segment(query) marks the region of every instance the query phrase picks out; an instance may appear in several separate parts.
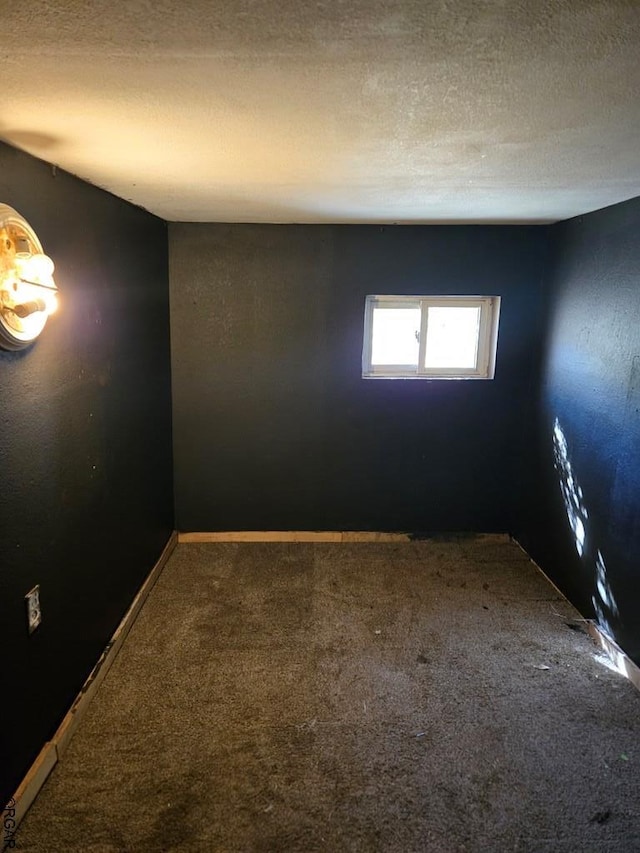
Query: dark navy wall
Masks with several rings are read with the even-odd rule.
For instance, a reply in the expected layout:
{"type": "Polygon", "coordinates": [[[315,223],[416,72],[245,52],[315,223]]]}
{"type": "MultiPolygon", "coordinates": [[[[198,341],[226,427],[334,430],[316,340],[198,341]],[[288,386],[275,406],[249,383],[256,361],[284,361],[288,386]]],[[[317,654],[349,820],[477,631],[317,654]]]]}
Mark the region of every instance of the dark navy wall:
{"type": "Polygon", "coordinates": [[[528,499],[517,535],[532,556],[587,617],[591,617],[640,664],[640,418],[640,198],[553,226],[552,231],[555,249],[550,285],[548,331],[536,418],[536,436],[531,445],[529,473],[525,481],[528,499]]]}
{"type": "Polygon", "coordinates": [[[176,499],[178,528],[182,530],[300,529],[449,530],[505,531],[510,528],[518,487],[515,465],[540,337],[540,292],[547,238],[545,227],[423,226],[410,227],[171,224],[169,228],[176,499]],[[497,294],[503,296],[495,381],[362,380],[360,368],[365,294],[497,294]]]}
{"type": "Polygon", "coordinates": [[[0,633],[3,655],[3,717],[0,763],[0,797],[6,803],[46,740],[51,737],[169,537],[173,527],[169,334],[166,223],[120,200],[7,146],[0,145],[0,200],[16,208],[36,230],[47,253],[55,260],[61,306],[33,347],[19,353],[0,352],[0,633]],[[40,583],[43,623],[31,637],[27,635],[24,595],[40,583]]]}

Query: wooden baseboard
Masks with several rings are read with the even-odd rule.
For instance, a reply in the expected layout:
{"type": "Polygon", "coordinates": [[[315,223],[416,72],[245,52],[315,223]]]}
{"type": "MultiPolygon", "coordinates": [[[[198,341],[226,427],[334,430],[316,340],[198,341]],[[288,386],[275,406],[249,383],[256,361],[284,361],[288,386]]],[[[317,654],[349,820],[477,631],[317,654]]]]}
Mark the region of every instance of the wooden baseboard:
{"type": "Polygon", "coordinates": [[[64,753],[73,734],[91,699],[99,687],[114,661],[143,604],[157,580],[163,568],[177,544],[177,535],[174,531],[157,562],[147,577],[84,685],[54,736],[58,758],[64,753]]]}
{"type": "MultiPolygon", "coordinates": [[[[614,668],[632,682],[636,688],[640,690],[640,669],[617,644],[614,640],[601,630],[595,622],[589,619],[585,620],[588,632],[594,641],[610,659],[614,668]]],[[[531,557],[523,546],[517,540],[512,538],[513,542],[528,556],[532,563],[561,597],[576,609],[566,596],[531,557]]]]}
{"type": "Polygon", "coordinates": [[[614,668],[623,675],[640,691],[640,669],[617,644],[616,642],[600,629],[595,622],[589,621],[587,624],[589,634],[595,642],[606,654],[611,661],[614,668]]]}
{"type": "Polygon", "coordinates": [[[178,533],[178,543],[228,543],[253,542],[312,543],[369,542],[410,542],[410,535],[406,533],[396,533],[360,531],[345,532],[341,531],[229,531],[227,532],[190,532],[178,533]]]}
{"type": "Polygon", "coordinates": [[[3,840],[3,848],[10,846],[14,834],[22,819],[32,804],[58,759],[54,741],[50,741],[45,744],[35,760],[9,803],[5,808],[5,815],[9,812],[14,812],[11,816],[15,823],[12,829],[12,836],[8,838],[5,825],[5,836],[3,840]]]}
{"type": "MultiPolygon", "coordinates": [[[[238,543],[242,542],[323,543],[386,543],[418,541],[428,541],[429,537],[403,532],[367,531],[229,531],[225,532],[178,532],[178,543],[238,543]]],[[[508,534],[480,534],[473,534],[473,538],[480,541],[506,542],[511,540],[508,534]]],[[[451,534],[452,538],[457,534],[451,534]]]]}
{"type": "Polygon", "coordinates": [[[565,600],[572,607],[577,610],[573,604],[564,593],[545,572],[539,565],[530,555],[519,541],[513,537],[511,537],[511,541],[522,551],[537,570],[555,590],[559,596],[565,600]]]}
{"type": "MultiPolygon", "coordinates": [[[[56,732],[52,740],[46,743],[21,783],[9,805],[16,812],[13,818],[16,828],[33,802],[55,764],[60,760],[88,706],[114,661],[141,608],[177,544],[178,536],[174,530],[161,555],[144,582],[126,613],[56,732]]],[[[5,838],[4,845],[8,845],[11,840],[5,838]]]]}

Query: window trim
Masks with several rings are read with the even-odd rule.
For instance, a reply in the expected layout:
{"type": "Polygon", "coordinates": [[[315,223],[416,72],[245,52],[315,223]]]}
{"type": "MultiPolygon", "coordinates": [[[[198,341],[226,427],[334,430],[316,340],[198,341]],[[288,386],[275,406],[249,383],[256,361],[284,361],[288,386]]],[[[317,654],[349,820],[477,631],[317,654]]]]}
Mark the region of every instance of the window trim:
{"type": "Polygon", "coordinates": [[[362,377],[368,379],[493,379],[495,374],[496,352],[501,298],[497,296],[449,296],[435,295],[431,296],[367,295],[365,302],[364,327],[362,358],[362,377]],[[475,368],[424,368],[428,328],[428,307],[448,307],[453,305],[463,307],[480,307],[478,348],[475,368]],[[373,317],[374,308],[381,305],[392,307],[419,306],[421,313],[421,325],[419,346],[418,365],[371,365],[372,349],[373,317]]]}

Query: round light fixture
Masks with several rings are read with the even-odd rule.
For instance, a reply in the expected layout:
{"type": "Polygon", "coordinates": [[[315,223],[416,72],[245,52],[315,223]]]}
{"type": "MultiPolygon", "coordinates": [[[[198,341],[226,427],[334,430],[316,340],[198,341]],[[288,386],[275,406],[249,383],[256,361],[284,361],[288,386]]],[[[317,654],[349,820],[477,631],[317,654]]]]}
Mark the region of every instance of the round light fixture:
{"type": "Polygon", "coordinates": [[[0,347],[14,351],[22,349],[30,344],[39,336],[49,317],[57,308],[57,289],[53,277],[54,264],[48,256],[44,254],[40,241],[34,231],[25,219],[11,207],[0,203],[0,347]]]}

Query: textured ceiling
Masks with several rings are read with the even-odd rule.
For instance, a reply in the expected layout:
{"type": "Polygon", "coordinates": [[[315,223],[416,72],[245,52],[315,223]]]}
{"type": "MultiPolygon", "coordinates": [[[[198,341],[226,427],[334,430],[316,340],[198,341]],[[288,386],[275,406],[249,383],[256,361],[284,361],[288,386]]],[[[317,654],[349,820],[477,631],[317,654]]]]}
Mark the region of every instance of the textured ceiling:
{"type": "Polygon", "coordinates": [[[172,221],[316,222],[553,221],[595,209],[640,193],[640,2],[636,0],[254,0],[150,0],[25,2],[4,8],[1,61],[4,85],[0,123],[1,138],[172,221]]]}

